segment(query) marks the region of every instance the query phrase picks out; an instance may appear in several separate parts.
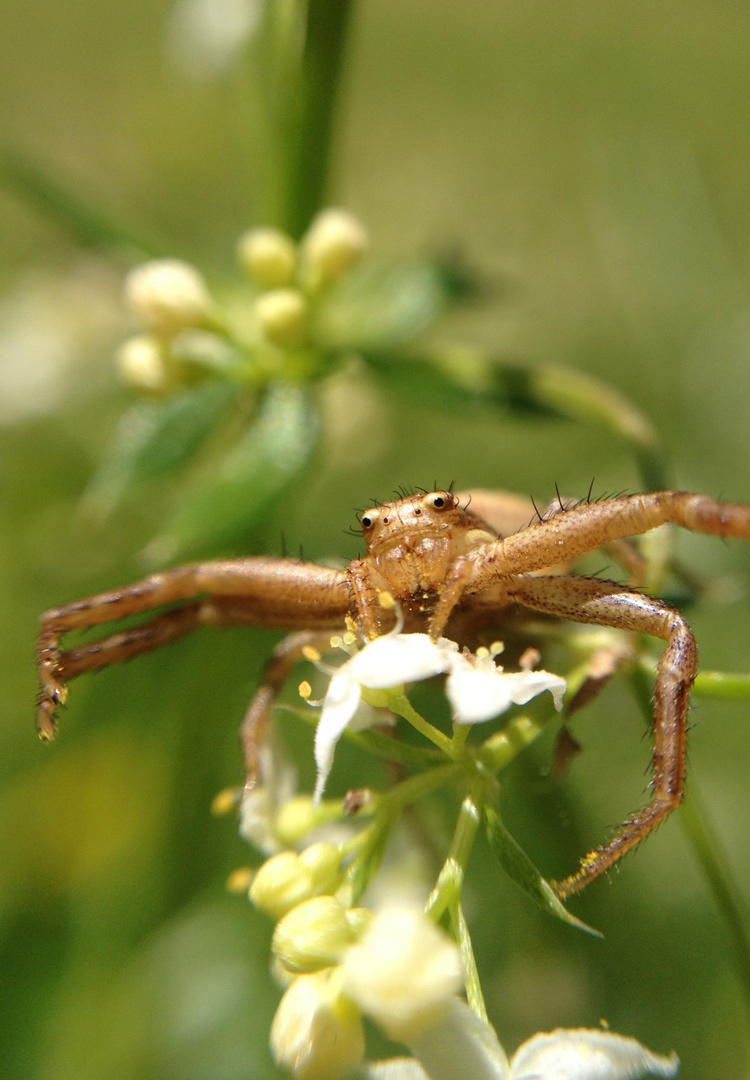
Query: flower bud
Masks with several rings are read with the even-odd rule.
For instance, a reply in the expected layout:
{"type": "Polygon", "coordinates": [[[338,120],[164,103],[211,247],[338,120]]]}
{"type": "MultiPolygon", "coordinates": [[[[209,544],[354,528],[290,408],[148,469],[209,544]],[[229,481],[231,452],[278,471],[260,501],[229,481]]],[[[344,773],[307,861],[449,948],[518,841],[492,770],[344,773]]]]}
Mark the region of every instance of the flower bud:
{"type": "Polygon", "coordinates": [[[272,856],[258,869],[249,891],[250,900],[260,909],[275,919],[280,918],[299,903],[310,898],[314,892],[312,875],[295,852],[285,851],[272,856]]]}
{"type": "Polygon", "coordinates": [[[327,209],[318,214],[311,224],[301,243],[301,252],[304,265],[304,276],[307,287],[314,291],[336,280],[353,268],[361,259],[367,246],[368,238],[363,226],[354,215],[342,209],[327,209]]]}
{"type": "Polygon", "coordinates": [[[273,935],[272,950],[286,969],[294,973],[309,973],[333,966],[339,962],[344,951],[355,939],[355,933],[349,920],[347,910],[339,900],[332,896],[318,896],[302,903],[290,911],[278,922],[273,935]]]}
{"type": "Polygon", "coordinates": [[[290,285],[293,281],[297,262],[297,251],[293,240],[285,233],[272,228],[257,228],[246,231],[238,240],[237,251],[240,264],[247,274],[261,287],[272,289],[290,285]]]}
{"type": "Polygon", "coordinates": [[[310,845],[300,853],[300,863],[306,868],[310,875],[315,895],[331,892],[339,885],[341,863],[341,852],[337,845],[322,841],[310,845]]]}
{"type": "Polygon", "coordinates": [[[307,302],[300,290],[289,288],[271,290],[261,295],[256,301],[255,310],[260,327],[267,340],[281,347],[299,345],[304,341],[307,329],[307,302]]]}
{"type": "Polygon", "coordinates": [[[164,350],[155,338],[145,334],[131,337],[120,346],[115,355],[115,363],[119,376],[123,382],[137,389],[158,392],[164,390],[168,385],[170,380],[164,356],[164,350]]]}
{"type": "Polygon", "coordinates": [[[277,1064],[290,1070],[297,1080],[338,1080],[349,1073],[363,1059],[365,1046],[361,1016],[358,1010],[342,992],[340,968],[297,977],[284,993],[273,1021],[270,1036],[271,1046],[277,1064]]]}
{"type": "Polygon", "coordinates": [[[203,278],[197,269],[185,262],[175,259],[163,259],[145,263],[132,269],[125,279],[125,298],[132,311],[147,329],[163,337],[172,337],[187,327],[200,325],[205,321],[211,306],[211,300],[203,278]]]}
{"type": "Polygon", "coordinates": [[[287,846],[295,846],[315,828],[320,824],[320,811],[314,805],[310,795],[298,795],[286,801],[279,809],[274,824],[275,831],[279,841],[287,846]]]}
{"type": "Polygon", "coordinates": [[[344,984],[346,991],[363,1012],[376,1021],[389,1038],[410,1044],[425,1031],[439,1022],[461,987],[462,968],[459,950],[424,914],[415,909],[390,909],[378,913],[359,942],[348,949],[343,962],[344,984]]]}

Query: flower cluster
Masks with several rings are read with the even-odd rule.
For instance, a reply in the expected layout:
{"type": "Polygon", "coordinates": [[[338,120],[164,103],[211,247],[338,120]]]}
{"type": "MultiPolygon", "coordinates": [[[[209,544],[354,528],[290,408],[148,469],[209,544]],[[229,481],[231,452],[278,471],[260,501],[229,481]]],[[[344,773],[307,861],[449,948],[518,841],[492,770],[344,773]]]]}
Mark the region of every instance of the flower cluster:
{"type": "MultiPolygon", "coordinates": [[[[484,1016],[482,1007],[471,1009],[461,995],[463,990],[476,1007],[481,998],[467,932],[461,949],[439,926],[446,914],[454,931],[460,916],[460,883],[469,849],[456,842],[424,912],[411,906],[389,906],[374,912],[355,903],[377,868],[396,805],[390,792],[376,798],[365,814],[372,822],[340,842],[309,838],[309,833],[328,818],[322,797],[337,742],[347,727],[382,722],[383,706],[408,718],[403,685],[442,674],[457,731],[464,725],[484,722],[547,690],[560,710],[566,681],[529,663],[517,672],[506,673],[495,663],[501,644],[469,654],[447,639],[433,641],[425,634],[402,634],[400,620],[393,632],[360,646],[354,634],[332,639],[331,648],[345,651],[348,658],[339,668],[326,668],[316,652],[307,656],[330,675],[314,743],[318,775],[314,797],[291,796],[283,805],[263,787],[246,794],[243,804],[243,832],[269,849],[280,840],[308,840],[302,851],[278,850],[255,873],[248,892],[253,903],[276,921],[272,942],[275,971],[285,989],[270,1031],[274,1058],[299,1080],[333,1080],[354,1075],[371,1080],[631,1080],[641,1076],[676,1077],[678,1059],[654,1054],[635,1040],[600,1030],[561,1030],[535,1036],[509,1058],[484,1016]],[[365,1020],[376,1025],[388,1038],[409,1048],[410,1056],[373,1063],[365,1062],[365,1020]]],[[[464,840],[472,812],[456,829],[464,840]]],[[[451,741],[435,733],[436,742],[448,751],[451,741]]]]}
{"type": "Polygon", "coordinates": [[[367,247],[367,235],[359,220],[345,210],[326,209],[315,218],[298,245],[283,231],[270,228],[254,228],[241,235],[237,249],[238,260],[252,287],[251,303],[245,298],[238,313],[214,300],[202,275],[194,266],[177,259],[158,259],[135,267],[125,281],[125,300],[143,331],[127,340],[118,351],[117,363],[121,378],[134,387],[158,396],[189,383],[206,371],[232,371],[246,382],[291,374],[305,361],[293,353],[303,350],[312,336],[315,305],[328,288],[358,265],[367,247]]]}

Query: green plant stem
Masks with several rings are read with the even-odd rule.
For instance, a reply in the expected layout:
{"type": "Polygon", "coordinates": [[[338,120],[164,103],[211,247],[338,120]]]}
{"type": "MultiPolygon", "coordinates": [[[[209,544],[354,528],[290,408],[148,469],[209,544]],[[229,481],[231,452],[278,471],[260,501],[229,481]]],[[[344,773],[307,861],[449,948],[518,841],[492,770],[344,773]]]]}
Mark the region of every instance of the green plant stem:
{"type": "Polygon", "coordinates": [[[284,225],[293,237],[299,237],[323,203],[329,176],[334,116],[343,63],[343,59],[352,0],[308,0],[306,34],[299,75],[297,97],[287,160],[287,202],[284,225]]]}
{"type": "Polygon", "coordinates": [[[261,196],[255,212],[263,224],[272,224],[299,238],[323,203],[329,176],[333,125],[352,0],[269,0],[258,58],[262,76],[261,92],[265,111],[265,134],[260,154],[263,166],[259,179],[261,196]]]}
{"type": "Polygon", "coordinates": [[[696,793],[693,782],[688,797],[684,800],[680,812],[680,821],[689,838],[693,852],[699,863],[726,924],[731,940],[731,950],[747,1003],[750,1009],[750,945],[741,908],[741,899],[727,866],[727,862],[716,839],[707,824],[707,816],[696,793]]]}

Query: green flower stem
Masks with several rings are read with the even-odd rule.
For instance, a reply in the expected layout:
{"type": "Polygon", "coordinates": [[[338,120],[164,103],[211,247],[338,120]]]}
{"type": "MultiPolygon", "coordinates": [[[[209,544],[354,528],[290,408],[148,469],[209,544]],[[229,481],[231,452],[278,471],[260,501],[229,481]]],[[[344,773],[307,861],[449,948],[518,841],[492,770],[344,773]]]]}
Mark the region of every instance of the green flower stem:
{"type": "Polygon", "coordinates": [[[534,742],[544,729],[547,723],[527,714],[521,714],[510,720],[502,730],[489,738],[482,746],[479,755],[480,761],[490,773],[496,774],[506,767],[521,751],[534,742]]]}
{"type": "Polygon", "coordinates": [[[305,42],[299,77],[294,133],[290,143],[287,164],[288,190],[285,226],[292,236],[299,237],[323,203],[328,179],[335,108],[343,64],[343,57],[352,0],[308,0],[305,42]]]}
{"type": "Polygon", "coordinates": [[[697,676],[691,691],[698,697],[726,700],[750,700],[750,674],[721,672],[715,671],[701,671],[697,676]]]}
{"type": "Polygon", "coordinates": [[[263,159],[265,164],[260,180],[263,193],[256,211],[259,220],[286,230],[298,239],[322,204],[328,179],[335,107],[339,87],[351,5],[351,0],[269,0],[260,39],[259,61],[262,77],[261,95],[265,112],[263,159]]]}
{"type": "Polygon", "coordinates": [[[707,823],[707,816],[695,791],[695,784],[691,784],[689,795],[683,802],[680,813],[680,821],[689,838],[692,849],[710,886],[712,893],[725,921],[731,940],[731,949],[749,1009],[750,1007],[750,942],[742,912],[742,901],[728,868],[728,864],[718,843],[707,823]]]}
{"type": "Polygon", "coordinates": [[[483,995],[472,942],[462,906],[459,901],[451,905],[450,912],[451,924],[455,938],[459,946],[464,970],[464,980],[468,1003],[473,1012],[484,1022],[489,1025],[489,1020],[483,995]]]}
{"type": "Polygon", "coordinates": [[[474,797],[468,794],[462,804],[448,855],[439,874],[438,880],[426,905],[426,913],[437,922],[446,910],[450,910],[460,899],[465,872],[474,843],[481,816],[481,812],[474,797]]]}
{"type": "Polygon", "coordinates": [[[389,697],[388,705],[392,712],[406,720],[426,738],[440,749],[449,757],[453,759],[457,756],[454,741],[445,735],[424,719],[412,706],[405,694],[401,693],[389,697]]]}

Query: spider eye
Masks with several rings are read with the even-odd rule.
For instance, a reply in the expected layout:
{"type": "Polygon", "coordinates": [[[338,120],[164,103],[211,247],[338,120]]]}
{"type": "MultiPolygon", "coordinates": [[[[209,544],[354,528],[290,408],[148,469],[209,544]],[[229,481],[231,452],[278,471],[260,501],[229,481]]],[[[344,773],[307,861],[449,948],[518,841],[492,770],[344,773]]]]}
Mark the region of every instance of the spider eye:
{"type": "Polygon", "coordinates": [[[360,520],[360,524],[363,530],[369,530],[373,525],[377,516],[373,513],[369,513],[362,516],[360,520]]]}
{"type": "Polygon", "coordinates": [[[453,497],[445,493],[431,493],[425,500],[431,508],[438,510],[449,509],[453,504],[453,497]]]}

